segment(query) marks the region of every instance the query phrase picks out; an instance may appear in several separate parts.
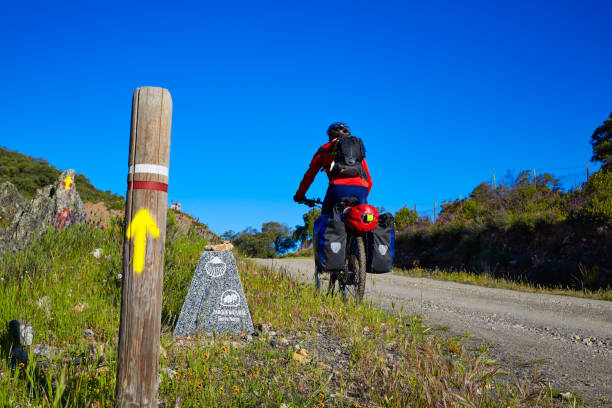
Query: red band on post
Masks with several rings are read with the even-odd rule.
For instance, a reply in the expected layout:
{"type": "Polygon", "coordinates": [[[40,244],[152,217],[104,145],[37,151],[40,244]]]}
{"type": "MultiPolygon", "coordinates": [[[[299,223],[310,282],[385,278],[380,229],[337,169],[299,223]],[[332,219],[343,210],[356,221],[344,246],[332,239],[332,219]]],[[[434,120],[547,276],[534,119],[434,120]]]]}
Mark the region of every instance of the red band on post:
{"type": "Polygon", "coordinates": [[[151,181],[131,181],[133,182],[128,181],[128,190],[132,189],[135,190],[153,190],[158,191],[167,192],[168,185],[164,183],[151,181]]]}

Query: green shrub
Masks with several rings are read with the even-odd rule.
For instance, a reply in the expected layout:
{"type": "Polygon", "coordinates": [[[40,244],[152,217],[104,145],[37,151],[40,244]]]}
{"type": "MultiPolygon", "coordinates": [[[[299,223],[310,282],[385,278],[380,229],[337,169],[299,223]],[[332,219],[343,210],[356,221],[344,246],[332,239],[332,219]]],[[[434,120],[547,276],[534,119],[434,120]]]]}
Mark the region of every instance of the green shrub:
{"type": "Polygon", "coordinates": [[[418,213],[415,211],[410,209],[405,206],[404,206],[397,211],[394,216],[395,220],[395,225],[396,229],[400,231],[407,227],[415,224],[418,218],[418,213]]]}
{"type": "Polygon", "coordinates": [[[585,185],[584,192],[588,199],[588,201],[584,208],[583,213],[591,217],[608,221],[612,219],[612,172],[607,172],[601,169],[600,171],[592,175],[587,184],[585,185]]]}

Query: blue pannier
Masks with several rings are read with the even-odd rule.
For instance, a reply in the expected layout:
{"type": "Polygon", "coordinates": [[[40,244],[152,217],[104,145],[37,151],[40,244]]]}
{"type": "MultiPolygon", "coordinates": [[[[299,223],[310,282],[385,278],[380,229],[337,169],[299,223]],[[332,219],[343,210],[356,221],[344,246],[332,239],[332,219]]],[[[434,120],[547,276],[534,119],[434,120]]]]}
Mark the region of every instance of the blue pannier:
{"type": "Polygon", "coordinates": [[[379,220],[378,225],[375,229],[368,233],[367,258],[367,272],[372,273],[386,273],[392,270],[395,251],[395,240],[394,219],[391,213],[386,213],[379,216],[379,220]]]}
{"type": "Polygon", "coordinates": [[[347,235],[345,224],[341,219],[337,210],[335,208],[333,213],[326,213],[321,215],[314,223],[313,240],[316,264],[322,269],[327,271],[332,270],[340,270],[344,268],[345,260],[347,235]]]}

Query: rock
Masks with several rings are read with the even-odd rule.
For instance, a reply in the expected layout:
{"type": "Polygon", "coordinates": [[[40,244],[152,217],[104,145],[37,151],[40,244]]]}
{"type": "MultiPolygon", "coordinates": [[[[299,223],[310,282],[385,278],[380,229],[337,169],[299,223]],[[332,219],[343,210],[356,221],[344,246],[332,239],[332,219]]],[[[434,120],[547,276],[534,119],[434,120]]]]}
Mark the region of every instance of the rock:
{"type": "Polygon", "coordinates": [[[572,395],[571,396],[571,392],[564,392],[566,393],[561,393],[559,394],[562,398],[567,400],[571,399],[572,395]]]}
{"type": "Polygon", "coordinates": [[[303,364],[305,364],[309,362],[310,360],[307,355],[308,354],[304,354],[297,352],[293,352],[292,355],[294,360],[295,360],[303,364]]]}
{"type": "Polygon", "coordinates": [[[98,364],[103,363],[106,359],[106,355],[105,353],[106,347],[104,343],[100,343],[92,342],[89,346],[89,357],[90,361],[94,361],[98,364]]]}
{"type": "MultiPolygon", "coordinates": [[[[23,247],[31,241],[34,232],[38,230],[41,234],[49,227],[53,225],[62,228],[85,220],[85,213],[83,203],[75,188],[75,171],[70,169],[61,173],[56,182],[53,184],[37,190],[36,194],[32,201],[23,207],[23,197],[19,206],[19,210],[11,210],[5,214],[14,213],[13,218],[3,234],[0,250],[17,250],[23,247]]],[[[12,188],[4,183],[4,189],[0,194],[0,201],[4,192],[5,196],[20,201],[12,188]]]]}
{"type": "Polygon", "coordinates": [[[210,244],[205,246],[205,250],[210,251],[232,251],[233,249],[233,244],[232,244],[228,241],[223,241],[223,243],[221,244],[213,245],[215,244],[210,244]]]}
{"type": "Polygon", "coordinates": [[[7,181],[0,185],[0,228],[6,228],[10,226],[14,218],[24,212],[28,207],[28,203],[19,192],[17,188],[11,183],[7,181]]]}
{"type": "Polygon", "coordinates": [[[577,341],[581,340],[580,336],[576,335],[574,335],[572,339],[577,341]]]}
{"type": "Polygon", "coordinates": [[[30,346],[32,343],[34,335],[34,329],[31,323],[26,320],[22,319],[17,319],[9,322],[7,326],[7,330],[10,337],[15,345],[22,346],[30,346]]]}
{"type": "Polygon", "coordinates": [[[12,365],[16,365],[20,362],[27,365],[29,359],[28,357],[28,353],[22,349],[18,348],[14,348],[16,349],[11,350],[11,356],[13,361],[12,365]]]}
{"type": "Polygon", "coordinates": [[[271,331],[267,334],[271,337],[276,336],[277,333],[275,331],[271,331]]]}
{"type": "Polygon", "coordinates": [[[38,308],[43,310],[47,313],[50,313],[51,311],[50,299],[49,296],[43,296],[43,297],[37,300],[37,306],[38,308]]]}
{"type": "Polygon", "coordinates": [[[94,331],[90,329],[87,329],[82,332],[83,337],[90,337],[95,335],[94,331]]]}
{"type": "Polygon", "coordinates": [[[39,344],[32,347],[33,349],[33,356],[43,358],[50,360],[54,359],[61,351],[58,347],[49,346],[41,344],[39,344]]]}
{"type": "Polygon", "coordinates": [[[87,303],[83,303],[79,302],[72,308],[73,311],[81,313],[82,312],[89,308],[89,306],[87,303]]]}
{"type": "Polygon", "coordinates": [[[104,251],[100,248],[96,248],[92,253],[92,254],[94,257],[94,258],[98,259],[102,256],[103,252],[104,251]]]}
{"type": "Polygon", "coordinates": [[[170,368],[167,367],[162,370],[162,371],[169,379],[173,379],[176,375],[178,373],[174,370],[170,368]]]}

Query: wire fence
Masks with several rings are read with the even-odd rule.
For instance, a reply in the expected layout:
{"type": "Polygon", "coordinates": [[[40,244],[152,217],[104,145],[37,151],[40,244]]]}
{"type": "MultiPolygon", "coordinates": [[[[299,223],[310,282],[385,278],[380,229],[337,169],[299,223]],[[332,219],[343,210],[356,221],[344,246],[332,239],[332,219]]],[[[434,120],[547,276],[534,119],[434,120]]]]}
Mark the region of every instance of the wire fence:
{"type": "MultiPolygon", "coordinates": [[[[535,168],[530,170],[529,178],[531,181],[536,180],[538,175],[549,174],[558,180],[558,184],[561,189],[566,192],[580,188],[586,182],[594,170],[589,165],[583,166],[562,167],[549,169],[539,169],[535,168]]],[[[415,210],[419,216],[430,218],[434,222],[441,209],[441,205],[449,202],[453,202],[458,199],[468,198],[470,193],[466,194],[460,194],[456,197],[442,200],[435,199],[427,203],[414,203],[406,206],[410,209],[415,210]]],[[[516,182],[517,176],[521,173],[514,170],[508,170],[501,175],[493,173],[486,181],[495,188],[500,185],[510,186],[516,182]]]]}

